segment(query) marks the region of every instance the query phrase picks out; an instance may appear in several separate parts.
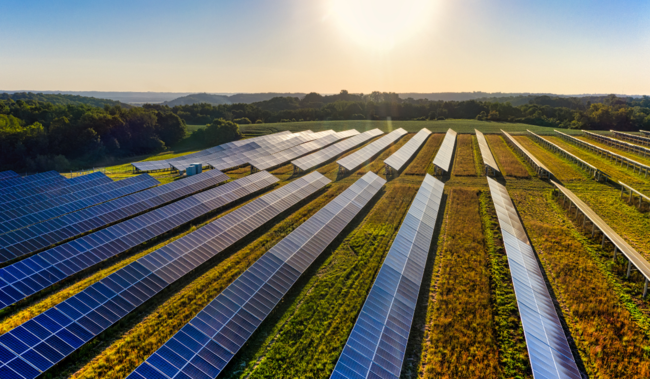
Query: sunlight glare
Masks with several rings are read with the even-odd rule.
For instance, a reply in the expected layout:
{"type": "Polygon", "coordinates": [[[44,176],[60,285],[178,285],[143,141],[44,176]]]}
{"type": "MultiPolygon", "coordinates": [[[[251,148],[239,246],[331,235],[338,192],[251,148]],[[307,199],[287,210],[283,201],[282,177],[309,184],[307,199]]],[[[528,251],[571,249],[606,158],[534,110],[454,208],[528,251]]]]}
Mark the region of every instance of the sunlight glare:
{"type": "Polygon", "coordinates": [[[432,20],[432,13],[434,1],[430,0],[331,0],[330,15],[334,16],[338,25],[346,36],[363,46],[378,50],[390,50],[397,44],[414,36],[424,28],[428,21],[432,20]]]}

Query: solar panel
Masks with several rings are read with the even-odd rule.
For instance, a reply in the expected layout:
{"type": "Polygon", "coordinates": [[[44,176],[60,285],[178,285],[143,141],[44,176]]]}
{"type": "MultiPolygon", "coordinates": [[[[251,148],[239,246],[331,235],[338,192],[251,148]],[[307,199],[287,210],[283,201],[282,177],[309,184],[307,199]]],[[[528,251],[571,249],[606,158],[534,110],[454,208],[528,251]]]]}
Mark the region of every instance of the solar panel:
{"type": "Polygon", "coordinates": [[[523,327],[534,378],[569,378],[582,379],[577,367],[554,305],[530,242],[527,237],[524,227],[519,218],[515,207],[505,187],[496,181],[488,177],[488,182],[492,198],[498,217],[513,283],[518,307],[523,327]]]}
{"type": "Polygon", "coordinates": [[[81,191],[104,184],[114,182],[104,174],[99,172],[76,177],[72,179],[65,180],[65,186],[50,190],[46,192],[44,191],[35,192],[29,191],[19,191],[12,193],[6,194],[0,202],[0,207],[3,212],[12,209],[22,207],[43,201],[49,201],[56,197],[81,191]]]}
{"type": "Polygon", "coordinates": [[[644,177],[647,177],[648,173],[650,173],[650,166],[644,164],[608,150],[592,144],[586,141],[574,137],[556,130],[553,130],[557,133],[564,139],[577,145],[585,148],[613,160],[617,163],[621,162],[621,166],[632,167],[634,173],[638,170],[639,174],[644,173],[644,177]]]}
{"type": "Polygon", "coordinates": [[[607,175],[594,166],[581,159],[569,152],[565,150],[553,143],[543,138],[529,130],[527,130],[534,138],[535,140],[549,149],[557,153],[574,162],[580,166],[584,169],[591,173],[592,177],[598,181],[602,179],[607,180],[607,175]]]}
{"type": "Polygon", "coordinates": [[[57,171],[49,171],[42,173],[0,181],[0,195],[35,187],[44,183],[50,183],[58,181],[64,181],[65,177],[61,176],[57,171]]]}
{"type": "Polygon", "coordinates": [[[399,378],[427,258],[444,189],[444,183],[427,174],[398,232],[379,272],[332,374],[331,378],[341,379],[382,378],[399,378]]]}
{"type": "Polygon", "coordinates": [[[445,137],[433,161],[434,167],[434,172],[437,173],[441,170],[445,172],[450,172],[451,162],[453,155],[456,141],[457,133],[450,128],[446,133],[445,137]]]}
{"type": "Polygon", "coordinates": [[[541,178],[550,178],[555,175],[539,160],[531,153],[525,148],[508,133],[502,130],[501,129],[502,134],[506,137],[506,141],[517,150],[524,159],[530,164],[531,164],[541,178]]]}
{"type": "Polygon", "coordinates": [[[14,178],[18,178],[20,177],[18,174],[11,170],[7,170],[9,171],[4,171],[0,172],[0,181],[2,181],[14,178]]]}
{"type": "Polygon", "coordinates": [[[496,162],[489,146],[485,138],[483,133],[475,129],[476,134],[479,147],[483,161],[485,169],[485,175],[491,175],[495,176],[497,172],[500,172],[499,168],[496,162]]]}
{"type": "Polygon", "coordinates": [[[431,134],[430,130],[423,128],[412,138],[396,152],[386,159],[384,162],[386,166],[386,173],[391,169],[393,174],[397,174],[411,158],[420,148],[431,134]]]}
{"type": "Polygon", "coordinates": [[[25,227],[58,217],[84,208],[133,193],[153,186],[160,183],[147,175],[147,176],[129,178],[124,180],[110,183],[106,185],[109,188],[104,192],[91,198],[57,206],[53,204],[52,208],[47,208],[49,202],[34,204],[37,207],[46,207],[39,211],[30,213],[31,207],[27,207],[18,209],[13,209],[2,215],[4,221],[0,222],[0,234],[16,231],[25,227]]]}
{"type": "Polygon", "coordinates": [[[638,131],[642,133],[645,135],[650,135],[650,131],[640,130],[638,131]]]}
{"type": "MultiPolygon", "coordinates": [[[[594,133],[584,130],[581,131],[587,135],[587,136],[592,138],[607,145],[619,148],[625,151],[625,150],[630,151],[645,157],[650,153],[650,148],[648,148],[634,144],[612,138],[602,135],[594,133]]],[[[625,136],[625,133],[621,133],[613,131],[617,136],[625,136]]]]}
{"type": "Polygon", "coordinates": [[[346,171],[352,171],[354,170],[378,154],[383,150],[403,136],[407,134],[405,130],[401,128],[393,131],[387,135],[376,141],[375,141],[361,149],[337,161],[341,170],[346,171]]]}
{"type": "Polygon", "coordinates": [[[288,131],[282,131],[282,132],[246,139],[239,140],[215,146],[199,152],[165,160],[151,161],[137,162],[132,164],[137,170],[142,171],[170,170],[171,166],[170,163],[186,160],[194,161],[198,158],[217,153],[235,149],[260,142],[280,136],[289,134],[293,134],[288,131]]]}
{"type": "Polygon", "coordinates": [[[31,378],[39,375],[95,337],[178,279],[196,268],[257,228],[329,183],[328,179],[316,172],[305,177],[298,179],[231,212],[209,224],[135,261],[72,297],[6,333],[0,337],[1,364],[0,371],[4,376],[15,375],[31,378]],[[14,344],[17,339],[24,342],[14,344]]]}
{"type": "Polygon", "coordinates": [[[328,134],[313,141],[298,145],[288,149],[269,155],[263,156],[250,160],[251,169],[266,170],[279,166],[299,157],[320,149],[345,138],[344,136],[355,135],[360,134],[355,130],[342,132],[346,134],[336,133],[328,134]]]}
{"type": "MultiPolygon", "coordinates": [[[[5,283],[0,283],[0,309],[12,304],[97,263],[103,261],[159,236],[188,222],[276,183],[278,179],[267,172],[263,171],[197,194],[85,236],[66,244],[61,245],[1,269],[0,276],[5,283]],[[87,247],[80,252],[79,246],[87,247]]],[[[221,180],[228,180],[227,176],[222,174],[221,180]]]]}
{"type": "Polygon", "coordinates": [[[609,131],[619,138],[635,142],[636,143],[644,145],[650,145],[650,138],[642,135],[628,133],[612,130],[609,131]]]}
{"type": "Polygon", "coordinates": [[[305,171],[320,165],[345,152],[357,146],[362,144],[375,137],[384,133],[378,129],[373,129],[340,142],[291,162],[294,166],[294,172],[305,171]]]}
{"type": "MultiPolygon", "coordinates": [[[[213,186],[223,181],[223,173],[214,170],[126,196],[104,203],[21,229],[15,232],[0,235],[0,261],[5,261],[44,249],[50,246],[91,231],[99,229],[119,221],[213,186]]],[[[151,178],[153,184],[159,183],[151,178]]]]}
{"type": "Polygon", "coordinates": [[[67,189],[92,182],[99,183],[103,183],[112,182],[112,180],[101,173],[98,172],[85,175],[78,176],[72,179],[56,180],[48,182],[40,181],[37,185],[23,186],[19,189],[16,187],[10,192],[3,194],[0,204],[5,204],[9,202],[17,200],[27,202],[31,202],[31,197],[40,194],[48,194],[67,189]]]}
{"type": "Polygon", "coordinates": [[[301,275],[382,187],[386,181],[372,173],[368,173],[268,251],[209,304],[203,310],[133,372],[129,377],[133,379],[198,377],[215,378],[243,345],[301,275]]]}

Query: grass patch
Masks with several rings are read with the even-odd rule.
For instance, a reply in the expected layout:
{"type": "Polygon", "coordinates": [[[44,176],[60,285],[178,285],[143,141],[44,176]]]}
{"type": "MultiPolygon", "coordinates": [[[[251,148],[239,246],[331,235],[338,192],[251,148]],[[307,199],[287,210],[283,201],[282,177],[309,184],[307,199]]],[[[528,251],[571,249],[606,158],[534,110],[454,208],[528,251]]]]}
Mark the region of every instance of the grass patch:
{"type": "Polygon", "coordinates": [[[445,134],[438,134],[440,133],[430,135],[426,142],[417,155],[404,171],[404,175],[418,175],[422,176],[426,174],[428,169],[432,162],[435,154],[436,154],[440,147],[444,138],[445,134]]]}
{"type": "Polygon", "coordinates": [[[453,164],[453,175],[458,176],[476,176],[477,174],[474,158],[473,141],[474,136],[467,134],[463,135],[458,135],[457,139],[455,161],[453,164]]]}
{"type": "Polygon", "coordinates": [[[548,150],[542,147],[535,142],[528,136],[512,136],[532,154],[546,164],[546,165],[556,176],[562,182],[568,181],[583,180],[586,178],[584,174],[576,169],[575,167],[548,150]]]}
{"type": "MultiPolygon", "coordinates": [[[[626,150],[600,142],[586,136],[579,135],[581,136],[575,136],[579,139],[591,144],[605,149],[636,161],[642,163],[646,165],[650,165],[650,157],[646,154],[645,156],[641,154],[634,152],[626,150]]],[[[633,144],[635,144],[629,141],[621,141],[633,144]]],[[[648,146],[640,146],[643,147],[648,148],[648,146]]]]}
{"type": "Polygon", "coordinates": [[[518,178],[530,178],[531,175],[526,167],[506,143],[501,135],[485,135],[486,139],[499,166],[500,170],[503,175],[518,178]]]}

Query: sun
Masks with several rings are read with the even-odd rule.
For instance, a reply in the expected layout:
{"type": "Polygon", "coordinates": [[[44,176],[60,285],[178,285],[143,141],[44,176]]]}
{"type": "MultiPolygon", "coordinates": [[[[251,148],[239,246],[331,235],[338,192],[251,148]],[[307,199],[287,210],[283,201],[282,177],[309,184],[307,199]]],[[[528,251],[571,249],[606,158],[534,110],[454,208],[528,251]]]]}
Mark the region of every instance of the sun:
{"type": "Polygon", "coordinates": [[[329,14],[333,17],[345,36],[365,47],[380,50],[390,50],[399,43],[415,36],[431,21],[435,0],[330,0],[330,10],[329,14]]]}

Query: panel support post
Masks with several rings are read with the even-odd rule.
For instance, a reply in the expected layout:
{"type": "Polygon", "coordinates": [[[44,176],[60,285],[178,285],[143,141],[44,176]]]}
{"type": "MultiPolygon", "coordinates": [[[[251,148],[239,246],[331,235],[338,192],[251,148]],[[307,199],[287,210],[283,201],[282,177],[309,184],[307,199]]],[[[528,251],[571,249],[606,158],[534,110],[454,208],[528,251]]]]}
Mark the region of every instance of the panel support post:
{"type": "Polygon", "coordinates": [[[647,293],[648,285],[648,279],[646,278],[645,277],[644,284],[643,297],[645,297],[647,293]]]}
{"type": "Polygon", "coordinates": [[[629,278],[631,271],[631,260],[629,260],[628,263],[627,271],[626,276],[626,278],[629,278]]]}
{"type": "Polygon", "coordinates": [[[613,258],[614,262],[616,261],[617,248],[615,245],[614,250],[613,258]]]}

